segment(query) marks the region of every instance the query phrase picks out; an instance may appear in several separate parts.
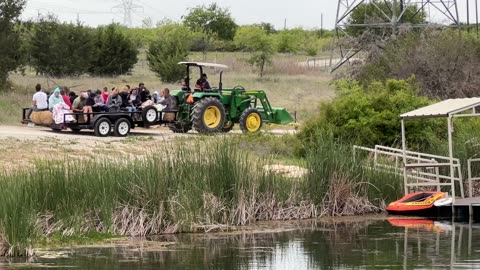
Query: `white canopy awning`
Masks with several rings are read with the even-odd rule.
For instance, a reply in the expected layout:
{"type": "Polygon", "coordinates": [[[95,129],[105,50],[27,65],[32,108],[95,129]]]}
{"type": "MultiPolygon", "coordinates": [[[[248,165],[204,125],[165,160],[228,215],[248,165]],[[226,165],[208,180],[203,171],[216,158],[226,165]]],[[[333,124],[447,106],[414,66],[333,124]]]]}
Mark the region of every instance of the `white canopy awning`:
{"type": "Polygon", "coordinates": [[[480,100],[479,96],[474,98],[466,98],[450,99],[446,100],[427,106],[399,115],[402,119],[423,118],[446,117],[455,114],[470,110],[480,105],[480,100]]]}
{"type": "Polygon", "coordinates": [[[207,67],[211,67],[227,69],[229,67],[226,65],[214,63],[198,62],[180,62],[177,64],[189,65],[198,66],[207,67]]]}

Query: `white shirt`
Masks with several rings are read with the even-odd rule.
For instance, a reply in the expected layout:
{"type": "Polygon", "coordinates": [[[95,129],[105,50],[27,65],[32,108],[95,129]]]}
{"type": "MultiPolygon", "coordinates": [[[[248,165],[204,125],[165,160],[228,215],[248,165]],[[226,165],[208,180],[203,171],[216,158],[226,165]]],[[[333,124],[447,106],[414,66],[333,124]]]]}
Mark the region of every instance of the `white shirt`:
{"type": "Polygon", "coordinates": [[[48,108],[47,95],[42,91],[37,91],[33,96],[32,101],[35,101],[37,109],[41,110],[46,109],[48,108]]]}

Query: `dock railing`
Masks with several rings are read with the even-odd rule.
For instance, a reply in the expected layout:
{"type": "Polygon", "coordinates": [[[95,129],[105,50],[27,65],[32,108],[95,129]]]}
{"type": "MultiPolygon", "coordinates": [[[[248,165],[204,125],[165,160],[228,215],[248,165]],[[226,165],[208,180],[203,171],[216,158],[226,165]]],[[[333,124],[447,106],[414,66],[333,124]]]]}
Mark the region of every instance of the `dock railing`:
{"type": "Polygon", "coordinates": [[[478,176],[473,176],[472,169],[472,164],[474,163],[478,163],[480,162],[480,158],[477,158],[473,159],[468,159],[467,162],[468,181],[469,189],[469,197],[473,197],[473,188],[472,181],[476,181],[480,180],[480,177],[478,176]]]}
{"type": "MultiPolygon", "coordinates": [[[[433,186],[437,188],[437,191],[441,191],[441,186],[449,186],[453,188],[457,181],[460,185],[460,196],[464,197],[463,183],[460,160],[456,158],[453,159],[453,165],[455,172],[454,183],[451,183],[451,177],[450,172],[441,168],[450,166],[450,161],[449,157],[424,153],[412,151],[406,151],[407,166],[407,178],[406,189],[433,186]]],[[[370,165],[374,169],[391,173],[403,176],[404,172],[403,157],[403,153],[402,149],[395,148],[377,145],[373,148],[364,147],[355,145],[353,148],[354,162],[360,151],[366,152],[370,155],[369,159],[374,161],[370,165]]],[[[479,178],[474,180],[480,180],[480,176],[479,178]]]]}

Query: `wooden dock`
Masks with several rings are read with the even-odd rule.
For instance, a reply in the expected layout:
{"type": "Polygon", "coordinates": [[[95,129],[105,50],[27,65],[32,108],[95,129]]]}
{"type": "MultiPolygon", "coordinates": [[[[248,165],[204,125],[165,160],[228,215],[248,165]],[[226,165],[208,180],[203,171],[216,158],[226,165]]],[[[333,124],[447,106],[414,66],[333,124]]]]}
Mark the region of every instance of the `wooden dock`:
{"type": "Polygon", "coordinates": [[[447,207],[448,209],[443,209],[442,217],[449,214],[455,219],[461,220],[465,220],[480,221],[480,197],[474,197],[470,198],[457,198],[451,207],[447,207]]]}
{"type": "Polygon", "coordinates": [[[459,198],[455,199],[454,206],[472,206],[470,205],[476,206],[480,206],[480,197],[473,197],[471,198],[459,198]]]}

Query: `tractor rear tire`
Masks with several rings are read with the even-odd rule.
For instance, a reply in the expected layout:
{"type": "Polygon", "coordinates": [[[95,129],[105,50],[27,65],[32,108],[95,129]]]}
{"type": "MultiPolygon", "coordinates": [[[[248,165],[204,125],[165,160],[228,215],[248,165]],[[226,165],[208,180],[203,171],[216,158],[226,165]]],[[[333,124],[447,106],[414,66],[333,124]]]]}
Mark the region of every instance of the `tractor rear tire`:
{"type": "Polygon", "coordinates": [[[234,125],[233,121],[226,121],[224,127],[222,129],[223,132],[226,133],[230,132],[234,127],[235,123],[234,125]]]}
{"type": "Polygon", "coordinates": [[[196,103],[193,108],[192,116],[193,128],[200,133],[206,134],[211,133],[216,133],[221,132],[225,124],[225,120],[226,116],[224,107],[221,102],[217,99],[212,97],[207,97],[202,99],[196,103]]]}
{"type": "Polygon", "coordinates": [[[247,108],[241,115],[239,123],[242,131],[244,133],[250,132],[251,133],[258,132],[262,126],[263,122],[263,120],[260,112],[255,108],[247,108]]]}
{"type": "Polygon", "coordinates": [[[188,133],[188,132],[191,128],[187,125],[183,125],[180,123],[171,123],[173,124],[169,124],[168,126],[171,131],[175,133],[188,133]]]}

